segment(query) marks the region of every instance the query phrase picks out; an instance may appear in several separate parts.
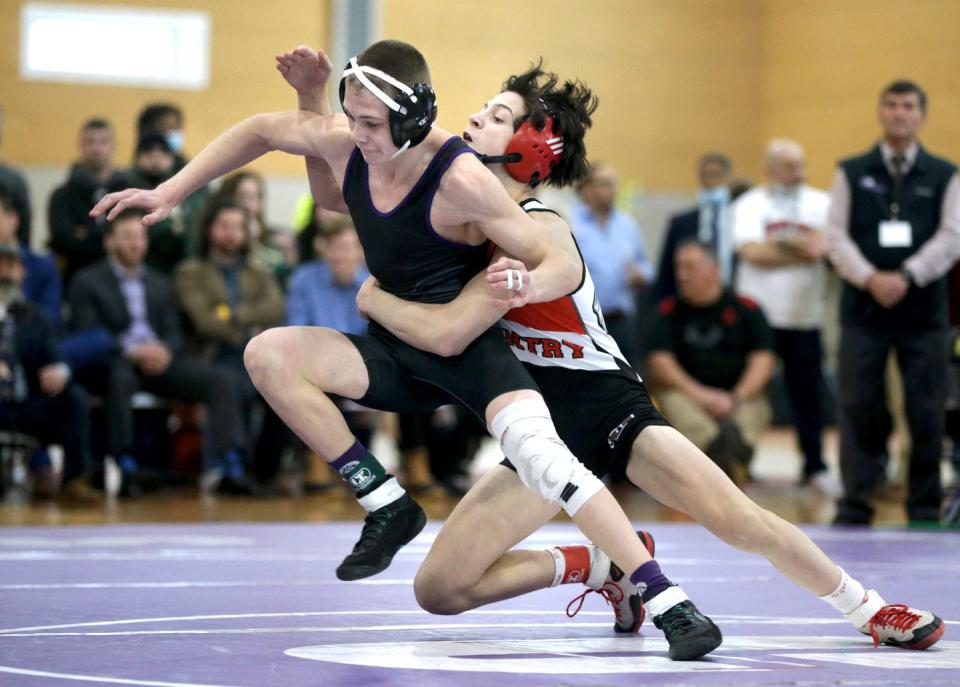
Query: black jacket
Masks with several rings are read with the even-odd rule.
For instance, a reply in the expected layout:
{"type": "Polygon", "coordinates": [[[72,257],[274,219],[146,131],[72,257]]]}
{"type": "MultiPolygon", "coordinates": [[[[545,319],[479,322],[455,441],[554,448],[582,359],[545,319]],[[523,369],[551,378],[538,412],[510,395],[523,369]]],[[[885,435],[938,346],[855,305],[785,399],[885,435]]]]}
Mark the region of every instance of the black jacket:
{"type": "MultiPolygon", "coordinates": [[[[73,327],[77,332],[102,327],[115,337],[119,349],[119,338],[130,326],[131,318],[119,281],[107,259],[103,259],[76,274],[69,290],[69,299],[73,327]]],[[[162,340],[174,355],[181,351],[183,343],[177,305],[169,280],[162,274],[147,267],[144,275],[147,320],[158,338],[162,340]]]]}
{"type": "MultiPolygon", "coordinates": [[[[842,161],[840,166],[847,178],[851,195],[848,228],[850,237],[867,259],[880,270],[896,270],[934,235],[941,223],[941,211],[946,188],[958,169],[951,162],[931,155],[921,146],[915,161],[898,190],[884,163],[880,147],[876,146],[865,154],[842,161]],[[912,241],[907,247],[881,247],[878,228],[880,221],[894,219],[893,202],[898,202],[899,208],[896,218],[911,223],[912,241]]],[[[899,329],[939,329],[947,326],[947,280],[945,275],[922,288],[912,284],[907,294],[894,308],[880,307],[867,292],[844,282],[841,298],[841,321],[844,325],[871,326],[899,329]]]]}
{"type": "Polygon", "coordinates": [[[74,163],[66,182],[55,190],[51,196],[48,207],[48,214],[51,248],[63,262],[64,283],[68,283],[77,271],[104,257],[103,238],[103,227],[106,221],[103,217],[95,219],[89,216],[89,211],[105,194],[125,188],[124,179],[120,171],[114,171],[105,182],[100,182],[78,165],[74,163]]]}
{"type": "Polygon", "coordinates": [[[27,301],[19,301],[11,306],[7,316],[13,317],[15,324],[15,340],[16,358],[24,372],[30,397],[37,397],[45,395],[40,386],[39,373],[41,368],[49,364],[59,362],[54,331],[51,325],[35,306],[27,301]]]}

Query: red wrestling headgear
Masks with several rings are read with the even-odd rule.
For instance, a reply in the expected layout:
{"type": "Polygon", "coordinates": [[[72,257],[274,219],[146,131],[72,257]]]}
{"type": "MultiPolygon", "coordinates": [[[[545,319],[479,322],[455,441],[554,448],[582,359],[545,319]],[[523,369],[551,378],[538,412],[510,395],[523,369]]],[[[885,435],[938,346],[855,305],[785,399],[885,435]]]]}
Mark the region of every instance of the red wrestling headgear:
{"type": "Polygon", "coordinates": [[[507,158],[506,169],[512,178],[522,183],[535,186],[547,178],[555,165],[559,162],[563,149],[563,137],[554,132],[554,121],[552,116],[547,115],[543,129],[539,130],[534,126],[529,118],[521,124],[508,144],[503,157],[507,158]]]}

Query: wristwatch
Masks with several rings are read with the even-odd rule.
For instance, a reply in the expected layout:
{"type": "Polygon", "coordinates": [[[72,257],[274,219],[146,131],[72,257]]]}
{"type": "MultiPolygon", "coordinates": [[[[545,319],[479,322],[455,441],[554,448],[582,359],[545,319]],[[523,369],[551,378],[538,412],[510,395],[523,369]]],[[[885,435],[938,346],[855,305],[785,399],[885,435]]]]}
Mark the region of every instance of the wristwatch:
{"type": "Polygon", "coordinates": [[[907,280],[908,284],[913,285],[917,283],[912,272],[905,265],[901,265],[898,271],[903,277],[907,280]]]}

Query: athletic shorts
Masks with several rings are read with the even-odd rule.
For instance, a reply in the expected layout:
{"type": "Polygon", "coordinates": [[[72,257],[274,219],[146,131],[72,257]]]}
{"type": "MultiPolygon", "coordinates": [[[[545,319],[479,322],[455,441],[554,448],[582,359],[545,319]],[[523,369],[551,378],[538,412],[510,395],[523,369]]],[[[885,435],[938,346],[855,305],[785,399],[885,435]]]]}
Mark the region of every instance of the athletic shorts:
{"type": "MultiPolygon", "coordinates": [[[[526,365],[541,391],[548,406],[555,426],[560,437],[575,456],[598,477],[625,470],[630,458],[633,442],[642,430],[649,426],[671,426],[656,409],[643,383],[638,379],[616,372],[609,373],[530,365],[526,365]]],[[[506,459],[502,464],[513,468],[506,459]]]]}
{"type": "Polygon", "coordinates": [[[393,412],[429,412],[449,403],[460,403],[474,413],[485,426],[486,405],[503,393],[524,389],[539,391],[529,372],[509,350],[499,329],[490,329],[475,340],[458,356],[444,357],[419,350],[406,344],[375,322],[371,322],[366,335],[346,335],[359,351],[368,370],[369,386],[363,398],[357,400],[362,406],[393,412]]]}

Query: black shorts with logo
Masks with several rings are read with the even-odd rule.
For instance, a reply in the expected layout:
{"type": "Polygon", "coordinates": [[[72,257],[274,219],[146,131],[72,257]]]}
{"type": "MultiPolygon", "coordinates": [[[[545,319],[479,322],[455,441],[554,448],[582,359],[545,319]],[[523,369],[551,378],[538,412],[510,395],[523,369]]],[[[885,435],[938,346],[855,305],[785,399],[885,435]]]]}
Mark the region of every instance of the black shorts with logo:
{"type": "Polygon", "coordinates": [[[406,344],[375,322],[371,322],[366,335],[346,335],[359,351],[368,371],[369,387],[363,398],[356,400],[360,405],[375,409],[396,412],[429,412],[448,403],[460,403],[472,411],[485,425],[485,411],[488,404],[500,394],[523,389],[539,391],[531,375],[510,351],[498,329],[490,329],[471,343],[459,356],[445,357],[422,351],[406,344]]]}
{"type": "MultiPolygon", "coordinates": [[[[632,444],[641,431],[649,426],[671,426],[656,409],[642,381],[635,377],[628,377],[623,371],[613,372],[574,370],[552,366],[525,365],[540,388],[549,409],[558,434],[575,456],[598,477],[625,470],[630,458],[632,444]]],[[[502,464],[513,468],[506,459],[502,464]]]]}

